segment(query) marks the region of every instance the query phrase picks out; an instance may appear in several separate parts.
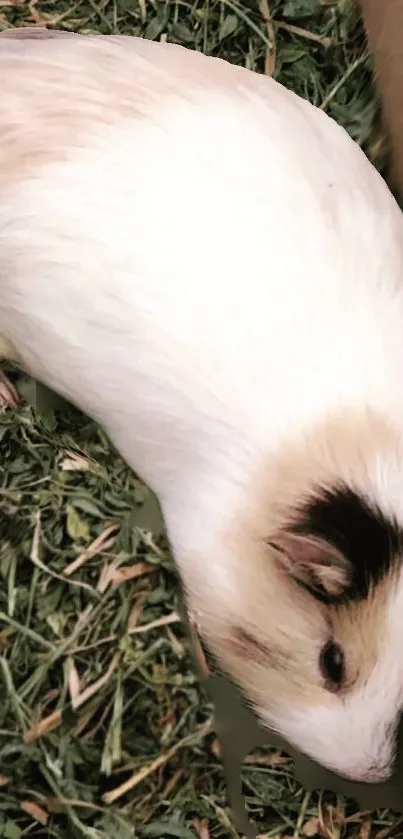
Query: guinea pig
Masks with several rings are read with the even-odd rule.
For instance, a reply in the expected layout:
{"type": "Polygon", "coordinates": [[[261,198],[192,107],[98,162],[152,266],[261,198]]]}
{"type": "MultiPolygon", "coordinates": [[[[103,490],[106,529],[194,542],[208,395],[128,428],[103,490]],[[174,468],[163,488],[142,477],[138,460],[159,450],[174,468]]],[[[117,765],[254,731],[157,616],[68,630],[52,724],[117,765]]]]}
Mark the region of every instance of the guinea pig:
{"type": "Polygon", "coordinates": [[[399,197],[403,200],[403,45],[402,41],[403,23],[403,0],[360,0],[360,5],[374,64],[375,84],[379,95],[384,124],[388,135],[390,150],[391,172],[391,185],[399,192],[399,197]]]}
{"type": "Polygon", "coordinates": [[[334,120],[272,79],[175,45],[119,36],[18,37],[0,38],[0,316],[1,352],[101,424],[124,459],[158,496],[176,563],[203,639],[223,669],[235,679],[262,723],[318,762],[345,777],[370,783],[387,779],[393,773],[397,727],[403,704],[403,216],[386,184],[358,146],[334,120]]]}

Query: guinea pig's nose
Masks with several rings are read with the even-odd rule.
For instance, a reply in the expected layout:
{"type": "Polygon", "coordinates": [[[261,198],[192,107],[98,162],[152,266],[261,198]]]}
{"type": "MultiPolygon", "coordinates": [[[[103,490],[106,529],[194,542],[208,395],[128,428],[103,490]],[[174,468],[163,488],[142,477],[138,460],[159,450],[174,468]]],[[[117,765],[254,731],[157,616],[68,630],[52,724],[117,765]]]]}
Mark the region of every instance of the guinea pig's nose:
{"type": "Polygon", "coordinates": [[[374,763],[365,769],[350,775],[350,780],[358,782],[362,782],[368,784],[374,784],[383,783],[390,779],[393,773],[393,766],[389,763],[381,765],[374,763]]]}

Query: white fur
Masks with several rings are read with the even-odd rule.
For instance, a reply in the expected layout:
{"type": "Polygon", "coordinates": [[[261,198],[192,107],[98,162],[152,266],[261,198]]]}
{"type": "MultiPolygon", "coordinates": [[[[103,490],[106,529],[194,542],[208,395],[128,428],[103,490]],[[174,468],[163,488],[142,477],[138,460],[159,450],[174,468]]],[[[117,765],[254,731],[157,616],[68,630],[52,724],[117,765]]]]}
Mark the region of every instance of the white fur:
{"type": "MultiPolygon", "coordinates": [[[[221,543],[221,534],[249,498],[259,466],[336,410],[369,407],[403,427],[403,222],[400,212],[382,180],[347,134],[325,115],[266,78],[250,84],[251,90],[195,87],[191,92],[156,96],[145,118],[112,115],[96,127],[84,146],[70,147],[67,161],[51,161],[35,176],[0,186],[0,331],[16,350],[26,368],[101,423],[125,459],[159,495],[176,559],[195,608],[234,620],[244,614],[248,585],[260,587],[252,567],[235,565],[221,543]]],[[[401,626],[391,604],[390,633],[381,662],[365,688],[345,702],[333,696],[320,707],[290,706],[266,716],[301,748],[344,774],[369,780],[381,776],[390,757],[390,743],[384,729],[402,702],[401,626]]],[[[393,464],[383,462],[373,469],[366,489],[380,503],[390,504],[403,523],[402,486],[393,464]]],[[[256,604],[255,624],[264,620],[264,604],[256,604]]]]}

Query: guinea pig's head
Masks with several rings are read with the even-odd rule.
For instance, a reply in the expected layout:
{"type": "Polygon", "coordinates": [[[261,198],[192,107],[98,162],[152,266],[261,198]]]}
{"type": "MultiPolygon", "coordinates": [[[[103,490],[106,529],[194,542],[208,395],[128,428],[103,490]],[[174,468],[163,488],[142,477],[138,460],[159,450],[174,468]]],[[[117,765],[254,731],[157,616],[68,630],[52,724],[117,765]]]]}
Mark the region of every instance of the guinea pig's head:
{"type": "Polygon", "coordinates": [[[289,743],[319,763],[350,780],[371,783],[385,781],[393,772],[396,755],[396,739],[403,703],[403,467],[398,451],[365,450],[365,434],[346,441],[343,456],[332,443],[321,448],[320,439],[299,459],[291,454],[286,468],[277,472],[268,497],[263,491],[258,504],[264,511],[249,530],[240,512],[239,526],[233,529],[227,543],[232,559],[220,565],[212,556],[210,567],[205,563],[205,574],[210,580],[210,589],[197,616],[201,634],[220,665],[238,684],[264,726],[281,734],[289,743]]]}
{"type": "Polygon", "coordinates": [[[274,711],[261,705],[260,716],[265,723],[272,724],[303,751],[324,765],[352,780],[371,783],[384,781],[392,774],[396,751],[396,735],[403,703],[403,576],[402,572],[403,528],[361,493],[340,482],[332,487],[317,487],[314,496],[296,510],[287,527],[278,533],[270,547],[278,555],[271,558],[283,577],[282,586],[295,585],[306,594],[306,599],[296,599],[295,636],[289,638],[289,650],[272,664],[279,670],[278,689],[284,700],[274,711]]]}

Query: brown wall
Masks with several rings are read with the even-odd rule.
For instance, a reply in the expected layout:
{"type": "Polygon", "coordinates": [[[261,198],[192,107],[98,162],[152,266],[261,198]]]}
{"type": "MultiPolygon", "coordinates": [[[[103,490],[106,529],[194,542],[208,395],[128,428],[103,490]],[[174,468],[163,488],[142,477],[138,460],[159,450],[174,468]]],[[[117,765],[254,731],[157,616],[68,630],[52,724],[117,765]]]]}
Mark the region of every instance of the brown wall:
{"type": "Polygon", "coordinates": [[[384,124],[389,137],[391,160],[390,185],[398,191],[399,197],[403,200],[403,0],[359,0],[370,47],[374,58],[375,80],[382,107],[384,124]]]}

